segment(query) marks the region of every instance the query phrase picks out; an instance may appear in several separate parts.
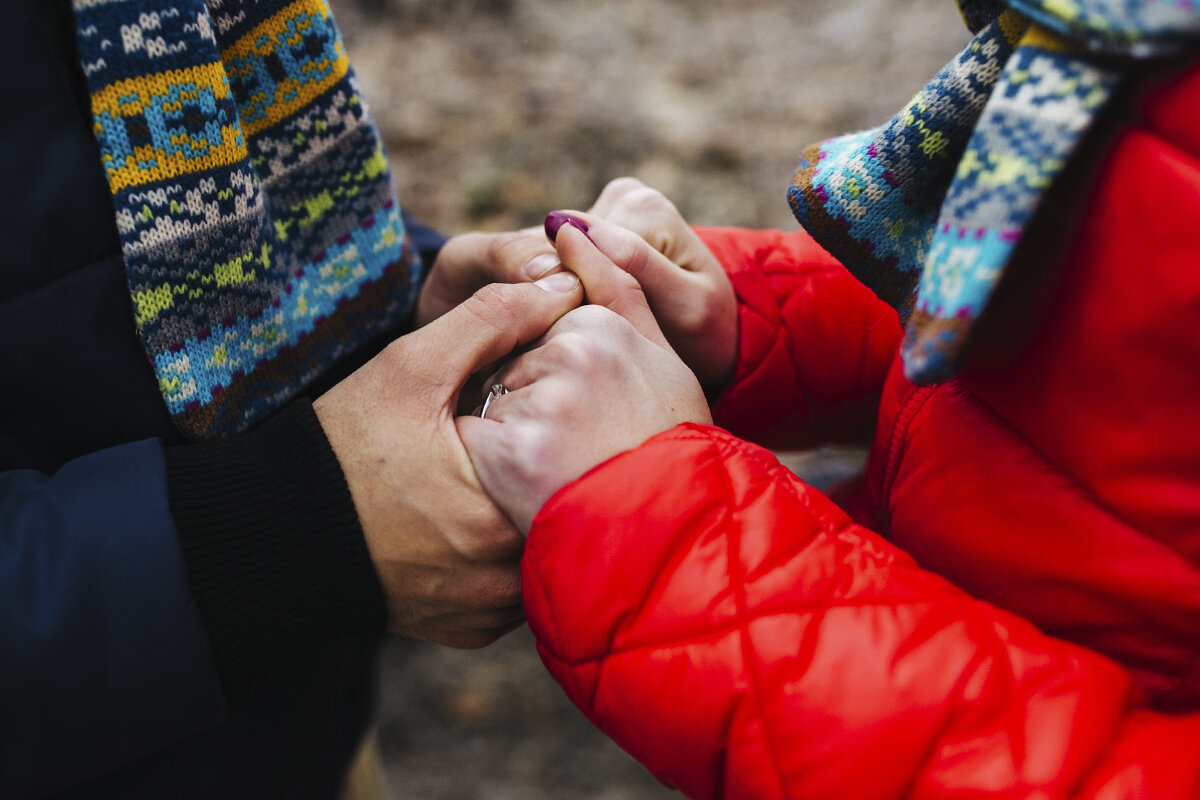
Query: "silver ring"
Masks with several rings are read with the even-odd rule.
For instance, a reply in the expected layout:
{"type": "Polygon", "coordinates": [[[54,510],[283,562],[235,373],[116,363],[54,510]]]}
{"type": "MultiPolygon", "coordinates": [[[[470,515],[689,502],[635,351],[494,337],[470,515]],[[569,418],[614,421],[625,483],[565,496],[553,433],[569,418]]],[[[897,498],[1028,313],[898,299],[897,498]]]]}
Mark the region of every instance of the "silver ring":
{"type": "Polygon", "coordinates": [[[492,386],[484,400],[480,415],[481,419],[485,418],[491,403],[498,397],[508,393],[510,390],[501,383],[497,383],[492,386]]]}

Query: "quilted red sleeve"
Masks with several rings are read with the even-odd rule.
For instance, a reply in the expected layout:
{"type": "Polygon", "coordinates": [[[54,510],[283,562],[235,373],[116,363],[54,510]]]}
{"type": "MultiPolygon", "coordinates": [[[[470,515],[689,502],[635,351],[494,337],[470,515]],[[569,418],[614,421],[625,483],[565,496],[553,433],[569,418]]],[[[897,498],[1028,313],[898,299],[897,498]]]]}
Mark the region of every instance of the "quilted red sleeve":
{"type": "Polygon", "coordinates": [[[743,437],[776,448],[802,448],[826,442],[865,440],[870,434],[877,397],[902,334],[895,312],[871,293],[803,231],[789,232],[724,228],[696,228],[697,233],[729,273],[738,301],[738,358],[733,379],[714,411],[716,423],[743,437]]]}
{"type": "Polygon", "coordinates": [[[589,718],[660,777],[694,798],[865,798],[995,796],[1048,797],[1195,797],[1200,790],[1200,715],[1168,717],[1146,710],[1124,669],[1092,652],[1045,636],[1023,620],[972,599],[866,529],[851,523],[834,504],[783,469],[769,453],[714,428],[684,425],[602,465],[552,498],[533,523],[523,566],[527,614],[545,665],[589,718]]]}

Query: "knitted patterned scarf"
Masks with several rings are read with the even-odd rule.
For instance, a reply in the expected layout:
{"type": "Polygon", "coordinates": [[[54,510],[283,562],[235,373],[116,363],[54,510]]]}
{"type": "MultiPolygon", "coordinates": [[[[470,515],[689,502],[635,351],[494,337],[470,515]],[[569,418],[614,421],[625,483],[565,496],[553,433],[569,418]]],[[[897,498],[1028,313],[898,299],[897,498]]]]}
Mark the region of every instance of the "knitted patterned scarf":
{"type": "Polygon", "coordinates": [[[246,428],[292,397],[341,354],[394,325],[411,305],[420,271],[408,244],[378,135],[360,95],[325,0],[74,0],[78,46],[90,89],[94,128],[113,198],[137,329],[176,427],[192,438],[220,437],[246,428]]]}
{"type": "Polygon", "coordinates": [[[946,380],[960,370],[973,328],[1044,193],[1059,176],[1088,129],[1137,60],[1200,54],[1200,0],[1008,0],[959,0],[965,21],[978,33],[963,51],[886,126],[817,144],[806,152],[788,197],[794,212],[806,229],[882,299],[896,308],[907,325],[902,354],[906,377],[919,385],[946,380]]]}

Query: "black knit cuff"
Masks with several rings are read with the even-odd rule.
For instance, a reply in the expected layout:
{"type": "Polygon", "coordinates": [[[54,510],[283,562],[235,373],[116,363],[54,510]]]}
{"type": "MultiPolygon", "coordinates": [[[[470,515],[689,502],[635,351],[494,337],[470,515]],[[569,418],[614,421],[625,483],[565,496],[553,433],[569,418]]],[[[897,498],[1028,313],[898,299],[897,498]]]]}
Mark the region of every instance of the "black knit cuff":
{"type": "Polygon", "coordinates": [[[386,605],[341,468],[309,401],[299,400],[250,433],[227,439],[165,449],[169,500],[196,602],[209,636],[216,666],[227,695],[234,695],[260,673],[312,643],[330,638],[381,633],[386,620],[386,605]]]}

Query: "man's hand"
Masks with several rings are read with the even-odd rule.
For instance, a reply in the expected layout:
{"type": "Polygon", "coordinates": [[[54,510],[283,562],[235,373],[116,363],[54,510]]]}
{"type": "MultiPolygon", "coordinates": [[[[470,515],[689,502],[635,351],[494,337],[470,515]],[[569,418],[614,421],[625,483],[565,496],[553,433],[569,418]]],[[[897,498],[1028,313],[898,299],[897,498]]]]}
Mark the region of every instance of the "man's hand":
{"type": "Polygon", "coordinates": [[[458,420],[459,431],[487,491],[516,524],[526,534],[536,513],[557,490],[602,462],[683,421],[711,422],[707,404],[695,376],[671,349],[656,324],[636,281],[599,252],[579,230],[564,224],[557,237],[558,252],[567,268],[581,276],[592,304],[567,313],[530,350],[501,369],[487,385],[502,381],[511,391],[490,403],[487,418],[463,417],[458,420]]]}
{"type": "Polygon", "coordinates": [[[582,301],[580,282],[570,273],[558,273],[534,284],[487,286],[430,325],[400,339],[316,401],[313,405],[345,474],[372,558],[389,602],[389,631],[454,647],[483,647],[523,620],[518,565],[524,540],[484,493],[456,431],[454,415],[459,392],[468,377],[542,335],[560,317],[582,301]]]}
{"type": "Polygon", "coordinates": [[[519,283],[537,280],[562,268],[553,246],[546,238],[541,227],[500,234],[468,233],[453,237],[443,246],[426,280],[418,301],[417,324],[422,326],[443,315],[482,287],[492,283],[519,283]]]}

